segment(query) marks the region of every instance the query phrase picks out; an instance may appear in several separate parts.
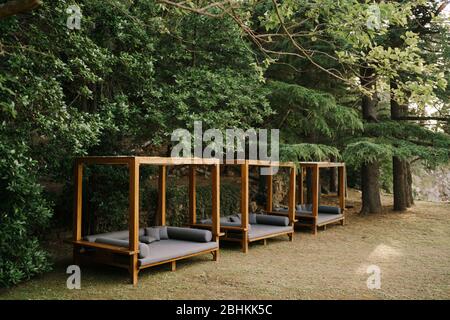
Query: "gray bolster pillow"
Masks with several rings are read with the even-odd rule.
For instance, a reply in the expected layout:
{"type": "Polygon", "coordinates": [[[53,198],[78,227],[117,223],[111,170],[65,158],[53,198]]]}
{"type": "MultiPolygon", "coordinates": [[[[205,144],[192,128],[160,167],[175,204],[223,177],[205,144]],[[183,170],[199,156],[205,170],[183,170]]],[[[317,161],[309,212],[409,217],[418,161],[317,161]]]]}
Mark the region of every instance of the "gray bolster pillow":
{"type": "MultiPolygon", "coordinates": [[[[97,238],[95,242],[100,243],[113,245],[128,248],[129,244],[128,240],[122,240],[110,238],[100,237],[98,238],[97,238]]],[[[149,256],[150,255],[150,251],[149,246],[143,243],[139,243],[139,258],[145,258],[149,256]]]]}
{"type": "Polygon", "coordinates": [[[169,239],[173,239],[189,241],[198,242],[210,242],[212,239],[212,235],[211,231],[207,230],[189,228],[173,227],[169,227],[167,228],[169,239]]]}
{"type": "Polygon", "coordinates": [[[341,213],[341,209],[339,207],[329,206],[319,206],[318,208],[318,212],[322,213],[333,214],[339,214],[341,213]]]}
{"type": "MultiPolygon", "coordinates": [[[[128,239],[129,235],[129,231],[128,230],[124,230],[122,231],[117,231],[104,233],[86,236],[85,239],[90,242],[96,242],[97,237],[98,238],[105,238],[116,239],[121,240],[128,239]]],[[[143,236],[144,234],[144,228],[140,228],[139,231],[139,236],[143,236]]]]}
{"type": "Polygon", "coordinates": [[[259,214],[255,216],[258,224],[272,225],[277,226],[287,226],[289,225],[289,221],[288,217],[279,216],[271,215],[263,215],[259,214]]]}

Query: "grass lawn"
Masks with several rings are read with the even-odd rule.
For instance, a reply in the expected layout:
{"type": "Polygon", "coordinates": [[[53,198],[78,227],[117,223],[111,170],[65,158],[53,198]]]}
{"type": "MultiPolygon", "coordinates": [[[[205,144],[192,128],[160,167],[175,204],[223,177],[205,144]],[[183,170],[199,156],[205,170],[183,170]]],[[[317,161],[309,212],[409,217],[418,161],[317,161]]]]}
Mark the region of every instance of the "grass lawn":
{"type": "Polygon", "coordinates": [[[179,262],[176,272],[170,272],[168,265],[141,271],[137,288],[129,284],[129,276],[125,270],[102,266],[82,267],[82,290],[70,290],[66,288],[66,268],[71,262],[71,247],[63,244],[53,244],[51,249],[56,261],[53,271],[10,289],[0,291],[0,299],[450,299],[450,204],[419,202],[405,214],[392,213],[392,196],[383,196],[383,202],[386,207],[385,214],[363,217],[358,216],[360,194],[350,189],[348,204],[355,206],[348,211],[347,226],[332,226],[314,236],[306,231],[297,231],[293,244],[287,241],[287,237],[268,241],[268,245],[252,244],[247,255],[241,253],[239,246],[231,244],[223,246],[219,263],[213,262],[210,255],[202,256],[179,262]],[[369,290],[366,285],[368,266],[373,264],[381,267],[381,290],[369,290]]]}

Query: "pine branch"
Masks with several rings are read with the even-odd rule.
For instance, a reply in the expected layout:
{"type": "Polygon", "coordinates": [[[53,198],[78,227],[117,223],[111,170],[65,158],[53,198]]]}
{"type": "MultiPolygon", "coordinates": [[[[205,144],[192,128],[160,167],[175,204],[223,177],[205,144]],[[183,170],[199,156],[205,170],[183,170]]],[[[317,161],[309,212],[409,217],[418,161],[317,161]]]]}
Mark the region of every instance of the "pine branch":
{"type": "Polygon", "coordinates": [[[446,121],[450,121],[450,117],[443,117],[431,116],[427,117],[419,116],[399,116],[391,119],[394,120],[409,120],[424,121],[429,120],[446,121]]]}

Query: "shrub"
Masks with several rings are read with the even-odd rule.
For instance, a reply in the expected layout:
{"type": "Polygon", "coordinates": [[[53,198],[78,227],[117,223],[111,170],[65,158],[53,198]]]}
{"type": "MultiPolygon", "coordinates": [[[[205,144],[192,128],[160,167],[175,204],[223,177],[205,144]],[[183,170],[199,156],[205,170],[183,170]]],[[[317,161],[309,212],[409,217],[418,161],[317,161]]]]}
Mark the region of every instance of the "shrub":
{"type": "Polygon", "coordinates": [[[0,193],[2,197],[0,204],[0,287],[6,287],[11,286],[42,272],[49,270],[50,266],[47,253],[40,247],[37,236],[48,223],[51,213],[50,204],[43,198],[42,187],[37,183],[36,168],[36,162],[26,155],[27,151],[25,144],[15,143],[10,143],[0,135],[0,152],[3,156],[0,160],[0,193]]]}

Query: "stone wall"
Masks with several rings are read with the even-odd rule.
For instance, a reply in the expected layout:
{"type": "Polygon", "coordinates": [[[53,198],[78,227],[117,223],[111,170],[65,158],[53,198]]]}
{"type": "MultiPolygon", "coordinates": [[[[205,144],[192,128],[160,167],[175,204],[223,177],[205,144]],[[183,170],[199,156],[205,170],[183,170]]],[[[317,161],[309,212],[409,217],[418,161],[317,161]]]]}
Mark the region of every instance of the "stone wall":
{"type": "Polygon", "coordinates": [[[441,166],[433,170],[427,169],[420,165],[415,164],[412,166],[413,184],[413,188],[414,198],[417,200],[421,200],[437,202],[450,202],[450,165],[441,166]]]}

